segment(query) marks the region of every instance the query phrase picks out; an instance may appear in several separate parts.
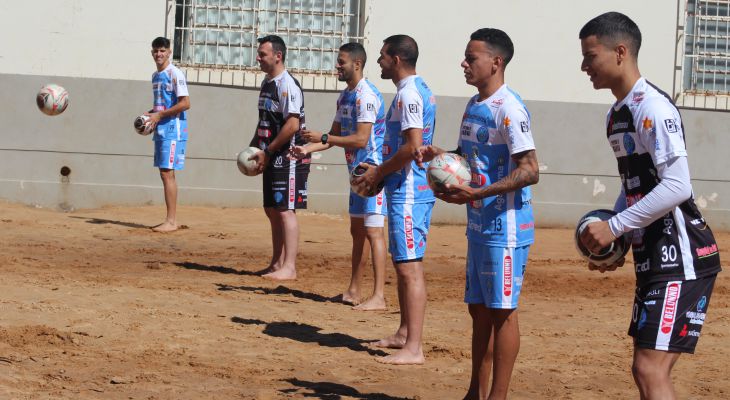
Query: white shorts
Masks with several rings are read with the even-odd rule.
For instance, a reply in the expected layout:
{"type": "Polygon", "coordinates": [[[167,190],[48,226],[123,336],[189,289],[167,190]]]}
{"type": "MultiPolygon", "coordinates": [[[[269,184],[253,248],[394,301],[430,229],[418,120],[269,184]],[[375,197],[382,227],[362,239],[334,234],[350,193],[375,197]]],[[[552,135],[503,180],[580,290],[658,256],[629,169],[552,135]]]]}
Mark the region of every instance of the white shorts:
{"type": "Polygon", "coordinates": [[[385,216],[381,214],[373,213],[368,213],[366,214],[350,214],[351,217],[356,218],[364,218],[364,227],[384,227],[384,222],[385,216]]]}

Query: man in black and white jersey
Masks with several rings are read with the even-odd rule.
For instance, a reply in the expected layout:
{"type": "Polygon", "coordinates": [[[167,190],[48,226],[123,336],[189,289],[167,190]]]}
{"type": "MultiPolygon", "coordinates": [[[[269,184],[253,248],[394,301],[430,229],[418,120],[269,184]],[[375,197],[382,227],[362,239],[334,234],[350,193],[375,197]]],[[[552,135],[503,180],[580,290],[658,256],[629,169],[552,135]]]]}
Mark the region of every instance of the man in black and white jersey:
{"type": "MultiPolygon", "coordinates": [[[[634,339],[634,355],[632,371],[642,399],[672,399],[676,397],[671,380],[671,370],[681,353],[693,353],[702,329],[716,276],[721,270],[717,243],[693,200],[682,121],[679,112],[668,96],[641,76],[638,67],[638,54],[641,43],[641,34],[637,25],[624,14],[609,12],[592,19],[579,31],[583,57],[581,69],[588,74],[595,89],[610,89],[618,101],[609,110],[607,118],[607,138],[615,154],[622,183],[622,193],[616,204],[617,215],[609,220],[588,225],[579,239],[592,251],[599,251],[624,233],[632,232],[637,285],[629,333],[634,339]]],[[[600,270],[612,270],[623,264],[623,259],[617,264],[600,270]]]]}
{"type": "Polygon", "coordinates": [[[257,128],[250,145],[262,150],[249,158],[257,161],[258,171],[263,173],[263,192],[264,208],[272,229],[272,258],[268,267],[259,272],[262,276],[276,280],[288,280],[296,278],[296,261],[299,231],[295,209],[306,209],[307,201],[307,183],[311,160],[309,156],[297,160],[288,158],[289,147],[306,144],[300,133],[305,126],[303,95],[299,82],[285,70],[286,45],[280,36],[270,35],[258,39],[257,60],[266,77],[262,84],[258,102],[259,118],[257,128]]]}

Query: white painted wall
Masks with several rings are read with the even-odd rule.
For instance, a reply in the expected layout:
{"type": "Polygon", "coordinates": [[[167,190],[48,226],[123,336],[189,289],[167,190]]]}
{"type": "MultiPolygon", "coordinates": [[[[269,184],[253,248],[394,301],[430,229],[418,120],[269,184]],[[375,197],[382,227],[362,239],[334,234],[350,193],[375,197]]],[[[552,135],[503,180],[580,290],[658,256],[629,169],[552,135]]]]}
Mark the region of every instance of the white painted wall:
{"type": "MultiPolygon", "coordinates": [[[[639,63],[643,74],[668,93],[672,89],[676,16],[676,0],[614,0],[608,9],[605,2],[593,0],[458,0],[446,2],[442,0],[367,0],[366,47],[371,58],[365,73],[386,93],[393,93],[394,85],[379,80],[379,68],[375,60],[385,37],[398,33],[408,33],[418,41],[421,54],[418,65],[419,72],[439,96],[471,96],[474,89],[464,84],[460,64],[469,34],[480,27],[495,27],[505,30],[513,39],[516,49],[515,57],[508,68],[507,81],[527,100],[591,103],[610,103],[612,99],[607,91],[597,92],[592,90],[587,78],[579,69],[581,58],[578,33],[583,24],[596,15],[611,10],[624,12],[638,22],[644,37],[639,63]]],[[[148,54],[151,38],[164,34],[167,0],[36,0],[32,1],[0,0],[0,73],[114,79],[147,80],[154,67],[148,54]]]]}
{"type": "Polygon", "coordinates": [[[164,35],[166,0],[0,0],[0,74],[63,76],[85,78],[148,80],[154,70],[154,64],[149,53],[151,41],[157,36],[164,35]]]}
{"type": "Polygon", "coordinates": [[[374,62],[385,38],[394,34],[408,34],[418,42],[420,54],[417,69],[435,93],[441,96],[472,96],[475,90],[465,84],[460,65],[469,36],[475,30],[485,27],[500,28],[509,34],[515,45],[515,55],[507,70],[506,81],[526,99],[532,100],[589,103],[609,103],[613,101],[608,91],[594,92],[585,74],[580,71],[581,54],[578,33],[582,26],[592,18],[608,11],[619,11],[631,17],[642,30],[643,42],[640,54],[640,67],[644,75],[668,93],[672,91],[677,0],[616,0],[609,2],[593,0],[516,0],[502,1],[488,0],[416,1],[369,0],[366,32],[368,53],[372,61],[366,67],[366,73],[386,92],[394,92],[393,84],[379,84],[379,66],[374,62]]]}

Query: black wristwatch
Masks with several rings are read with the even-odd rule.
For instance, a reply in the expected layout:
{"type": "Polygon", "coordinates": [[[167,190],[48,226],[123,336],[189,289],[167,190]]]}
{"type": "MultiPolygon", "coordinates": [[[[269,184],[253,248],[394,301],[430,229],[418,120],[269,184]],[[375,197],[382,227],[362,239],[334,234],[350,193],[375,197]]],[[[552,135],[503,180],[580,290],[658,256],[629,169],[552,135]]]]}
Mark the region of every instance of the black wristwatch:
{"type": "Polygon", "coordinates": [[[323,144],[327,144],[328,138],[329,138],[329,134],[327,133],[323,133],[321,137],[321,143],[323,144]]]}

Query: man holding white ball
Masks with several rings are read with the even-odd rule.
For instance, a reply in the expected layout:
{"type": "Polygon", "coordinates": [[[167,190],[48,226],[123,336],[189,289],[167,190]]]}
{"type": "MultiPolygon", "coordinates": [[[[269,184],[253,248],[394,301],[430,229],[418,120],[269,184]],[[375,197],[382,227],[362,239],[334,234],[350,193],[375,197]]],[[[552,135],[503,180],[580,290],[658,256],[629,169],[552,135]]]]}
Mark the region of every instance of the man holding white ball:
{"type": "MultiPolygon", "coordinates": [[[[363,77],[363,71],[367,58],[365,50],[361,44],[354,42],[341,45],[335,65],[339,81],[347,82],[347,88],[342,91],[337,101],[337,109],[334,120],[328,133],[306,130],[302,132],[303,138],[311,143],[293,148],[292,155],[297,158],[302,158],[314,152],[321,151],[337,146],[344,148],[348,169],[351,173],[361,162],[376,164],[382,163],[382,149],[384,132],[385,115],[382,95],[372,83],[363,77]]],[[[386,309],[384,294],[386,254],[386,248],[384,232],[384,220],[386,212],[386,202],[384,190],[370,197],[360,196],[351,190],[349,198],[349,207],[352,241],[352,272],[349,287],[341,296],[342,303],[353,305],[353,309],[364,311],[382,310],[386,309]],[[375,282],[372,295],[366,299],[361,298],[360,288],[362,277],[367,264],[369,251],[371,251],[375,282]]]]}
{"type": "Polygon", "coordinates": [[[163,37],[156,37],[152,43],[152,56],[157,68],[152,77],[154,102],[153,109],[145,114],[149,117],[148,127],[155,132],[153,138],[155,145],[154,166],[159,168],[160,174],[163,184],[167,214],[164,222],[152,228],[156,232],[172,232],[178,229],[176,221],[177,186],[175,172],[184,168],[186,145],[188,137],[187,111],[190,107],[189,95],[184,74],[170,62],[171,53],[170,40],[163,37]]]}
{"type": "MultiPolygon", "coordinates": [[[[498,29],[484,28],[473,33],[467,45],[462,66],[467,84],[477,87],[478,94],[471,98],[464,113],[456,152],[468,160],[472,174],[471,185],[446,184],[446,190],[434,194],[448,203],[467,204],[467,234],[468,244],[465,298],[473,322],[471,382],[465,399],[506,399],[512,371],[519,349],[520,341],[517,308],[530,245],[534,242],[534,224],[530,186],[538,182],[539,173],[529,114],[521,98],[504,83],[505,68],[513,56],[513,44],[507,34],[498,29]],[[493,366],[492,384],[489,388],[489,376],[493,366]]],[[[445,151],[434,146],[421,147],[419,157],[421,162],[429,161],[445,151]]]]}

